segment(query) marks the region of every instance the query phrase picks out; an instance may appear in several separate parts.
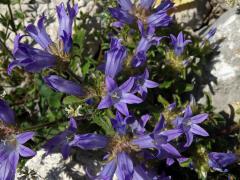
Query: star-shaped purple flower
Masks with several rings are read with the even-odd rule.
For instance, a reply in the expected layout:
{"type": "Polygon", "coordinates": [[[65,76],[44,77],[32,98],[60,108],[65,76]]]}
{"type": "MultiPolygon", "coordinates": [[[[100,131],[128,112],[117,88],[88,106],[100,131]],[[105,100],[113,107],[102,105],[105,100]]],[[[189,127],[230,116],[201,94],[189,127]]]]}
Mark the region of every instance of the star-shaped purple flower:
{"type": "Polygon", "coordinates": [[[103,98],[98,106],[98,109],[103,109],[108,108],[112,106],[118,110],[118,111],[127,116],[129,113],[128,109],[127,104],[137,104],[142,103],[143,100],[132,93],[130,92],[134,84],[134,78],[130,78],[120,86],[118,88],[118,86],[114,80],[110,77],[106,77],[106,85],[107,93],[105,97],[103,98]]]}
{"type": "Polygon", "coordinates": [[[148,90],[146,89],[151,88],[155,88],[159,86],[159,84],[153,81],[149,80],[149,72],[146,68],[144,72],[142,75],[140,75],[135,77],[135,82],[133,88],[133,92],[138,92],[142,97],[144,99],[146,98],[148,90]]]}
{"type": "Polygon", "coordinates": [[[21,40],[24,36],[22,36],[19,34],[15,37],[14,42],[14,47],[13,52],[12,52],[15,59],[9,64],[8,69],[8,74],[10,74],[13,69],[18,66],[23,67],[25,71],[30,72],[36,73],[46,68],[48,68],[52,67],[56,65],[56,57],[46,51],[31,47],[29,44],[25,44],[20,42],[21,40]]]}
{"type": "Polygon", "coordinates": [[[107,138],[103,136],[95,134],[77,134],[77,126],[76,122],[72,117],[69,122],[69,125],[68,129],[67,129],[51,139],[44,145],[44,147],[47,151],[47,155],[53,152],[58,149],[60,149],[63,157],[65,160],[70,155],[70,151],[72,147],[78,147],[82,149],[88,150],[89,149],[93,150],[106,147],[107,142],[107,138]]]}
{"type": "Polygon", "coordinates": [[[186,45],[192,42],[191,40],[186,40],[184,39],[184,35],[181,31],[176,38],[175,36],[171,34],[170,36],[172,45],[173,45],[175,54],[178,56],[182,55],[184,51],[186,45]]]}
{"type": "Polygon", "coordinates": [[[177,129],[182,130],[180,131],[186,135],[187,143],[183,146],[188,147],[192,144],[194,134],[206,137],[207,136],[209,136],[209,134],[202,128],[197,124],[199,124],[206,120],[208,118],[208,114],[205,113],[193,116],[193,114],[190,105],[188,105],[185,110],[184,113],[184,117],[177,117],[173,123],[177,129]]]}
{"type": "Polygon", "coordinates": [[[133,140],[132,143],[138,146],[143,149],[152,148],[157,150],[158,152],[157,156],[161,156],[161,154],[170,154],[171,156],[180,157],[182,157],[181,156],[177,149],[169,143],[171,141],[181,135],[181,132],[178,130],[177,129],[162,131],[165,126],[165,120],[163,116],[161,114],[160,120],[156,125],[152,133],[147,134],[138,136],[138,137],[133,140]]]}
{"type": "Polygon", "coordinates": [[[114,8],[109,8],[110,13],[114,18],[118,20],[117,25],[120,26],[123,24],[131,24],[137,21],[138,20],[142,21],[145,25],[156,27],[163,27],[168,26],[172,19],[167,13],[168,10],[172,7],[173,7],[173,3],[169,0],[167,0],[163,1],[156,9],[151,8],[153,7],[154,0],[140,0],[140,1],[136,3],[132,3],[131,0],[118,0],[118,6],[114,8]]]}
{"type": "Polygon", "coordinates": [[[27,141],[33,138],[34,134],[34,132],[26,132],[16,135],[12,135],[8,136],[3,139],[2,138],[4,137],[1,137],[0,146],[0,179],[3,180],[10,180],[15,179],[15,175],[19,158],[20,156],[25,157],[30,157],[35,156],[35,152],[33,151],[29,148],[23,145],[27,142],[27,141]]]}

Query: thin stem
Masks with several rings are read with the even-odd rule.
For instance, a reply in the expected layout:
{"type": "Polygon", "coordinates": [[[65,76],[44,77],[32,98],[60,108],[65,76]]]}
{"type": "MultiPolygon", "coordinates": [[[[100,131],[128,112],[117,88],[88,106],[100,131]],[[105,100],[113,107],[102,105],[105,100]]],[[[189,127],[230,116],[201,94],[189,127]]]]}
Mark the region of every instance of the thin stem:
{"type": "Polygon", "coordinates": [[[56,122],[59,122],[59,118],[58,120],[52,122],[44,123],[39,125],[33,126],[29,128],[22,129],[22,131],[28,131],[37,130],[41,128],[45,128],[54,125],[52,126],[56,126],[59,124],[56,122]]]}
{"type": "Polygon", "coordinates": [[[17,34],[16,27],[14,21],[13,15],[10,3],[7,4],[10,15],[11,21],[11,25],[13,30],[16,36],[17,34]]]}

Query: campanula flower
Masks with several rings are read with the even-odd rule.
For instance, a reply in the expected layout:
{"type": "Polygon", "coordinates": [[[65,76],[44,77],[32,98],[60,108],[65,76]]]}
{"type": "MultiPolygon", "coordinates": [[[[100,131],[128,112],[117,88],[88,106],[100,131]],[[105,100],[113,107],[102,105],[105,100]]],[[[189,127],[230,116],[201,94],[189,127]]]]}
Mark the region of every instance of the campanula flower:
{"type": "Polygon", "coordinates": [[[58,41],[54,42],[47,33],[44,24],[46,17],[42,16],[39,20],[36,26],[32,24],[28,25],[26,29],[27,33],[43,48],[41,49],[34,48],[27,44],[20,43],[22,36],[19,35],[15,38],[13,54],[15,59],[10,63],[8,70],[9,74],[13,68],[17,66],[23,67],[25,71],[32,72],[39,72],[43,69],[55,66],[57,60],[68,61],[69,59],[69,53],[72,46],[72,29],[73,21],[78,11],[78,7],[76,3],[72,9],[68,1],[67,6],[67,13],[65,10],[63,3],[57,7],[57,14],[59,22],[58,37],[58,41]]]}
{"type": "Polygon", "coordinates": [[[163,27],[168,26],[172,19],[167,13],[168,10],[172,7],[173,7],[173,3],[169,0],[164,1],[155,9],[151,8],[153,7],[154,0],[150,0],[146,1],[147,0],[141,0],[136,3],[132,3],[131,0],[118,0],[118,6],[114,8],[109,8],[110,13],[114,18],[118,20],[117,25],[119,26],[123,24],[132,24],[138,20],[142,21],[145,25],[156,27],[163,27]]]}
{"type": "Polygon", "coordinates": [[[127,55],[127,53],[126,48],[121,45],[121,40],[114,38],[111,39],[110,49],[106,53],[106,58],[105,71],[105,75],[110,77],[114,79],[117,75],[120,71],[121,72],[123,65],[123,63],[127,55]]]}
{"type": "Polygon", "coordinates": [[[194,117],[190,106],[191,105],[188,105],[185,110],[184,113],[184,117],[177,117],[173,123],[177,129],[178,129],[183,133],[186,135],[187,143],[186,141],[185,147],[189,147],[192,143],[194,134],[206,137],[210,135],[202,128],[197,124],[204,122],[208,117],[208,114],[205,113],[196,115],[194,117]]]}
{"type": "Polygon", "coordinates": [[[7,124],[15,124],[15,116],[13,111],[9,106],[4,100],[0,99],[0,121],[2,121],[7,124]]]}
{"type": "Polygon", "coordinates": [[[128,123],[128,118],[132,118],[128,116],[124,118],[118,111],[115,118],[115,119],[112,120],[112,124],[116,132],[115,136],[109,139],[109,143],[108,147],[109,151],[107,156],[105,156],[105,160],[107,160],[107,162],[98,176],[94,177],[94,176],[89,175],[91,179],[95,179],[100,180],[105,179],[109,180],[113,178],[114,174],[116,174],[117,178],[120,179],[127,179],[131,180],[135,178],[142,179],[146,179],[144,178],[150,179],[157,176],[150,173],[146,170],[139,172],[140,168],[142,170],[143,168],[139,165],[133,162],[132,156],[137,153],[142,151],[142,148],[133,140],[136,138],[131,136],[133,131],[130,127],[128,123]]]}
{"type": "Polygon", "coordinates": [[[176,129],[163,131],[163,129],[165,126],[165,120],[163,116],[161,114],[160,119],[160,120],[156,125],[152,133],[147,134],[138,136],[138,137],[133,140],[133,143],[143,149],[148,148],[152,148],[157,150],[158,152],[157,156],[161,156],[163,154],[165,155],[166,153],[172,155],[176,157],[181,157],[181,156],[177,149],[172,145],[169,142],[174,139],[181,135],[181,133],[180,131],[176,129]]]}
{"type": "Polygon", "coordinates": [[[47,151],[47,155],[53,152],[59,148],[65,160],[70,154],[70,151],[72,147],[79,147],[79,148],[88,150],[89,149],[93,150],[106,147],[107,140],[108,139],[100,135],[92,134],[86,134],[78,135],[77,132],[77,126],[76,122],[72,117],[69,122],[69,126],[68,129],[67,129],[51,139],[44,145],[44,147],[47,151]]]}
{"type": "Polygon", "coordinates": [[[152,45],[159,45],[159,44],[163,37],[159,37],[155,36],[155,28],[152,26],[147,27],[146,31],[144,28],[144,24],[140,21],[138,21],[138,26],[141,33],[141,38],[135,51],[132,61],[132,66],[134,67],[138,67],[144,65],[147,59],[146,54],[149,49],[152,45]]]}
{"type": "Polygon", "coordinates": [[[63,3],[56,7],[57,14],[59,22],[58,35],[58,42],[53,42],[50,37],[47,33],[45,28],[44,26],[45,16],[41,17],[38,22],[37,27],[32,24],[28,25],[26,29],[28,33],[43,49],[60,58],[67,58],[67,54],[68,54],[71,48],[72,44],[72,28],[74,19],[76,16],[78,12],[78,6],[76,3],[72,9],[70,6],[70,2],[68,2],[67,5],[67,13],[66,11],[63,3]]]}
{"type": "Polygon", "coordinates": [[[228,170],[226,168],[227,166],[232,164],[236,162],[237,162],[238,158],[239,159],[236,154],[232,153],[227,153],[215,152],[211,152],[211,154],[210,152],[208,156],[209,158],[209,166],[213,168],[214,170],[222,172],[227,172],[228,170]]]}
{"type": "Polygon", "coordinates": [[[175,36],[171,34],[170,36],[172,45],[173,45],[175,54],[178,56],[182,55],[184,51],[186,45],[192,42],[191,40],[186,40],[184,39],[184,35],[181,31],[176,38],[175,36]]]}
{"type": "Polygon", "coordinates": [[[130,91],[132,88],[134,84],[134,78],[130,78],[120,86],[118,88],[118,86],[114,80],[110,77],[106,77],[106,87],[107,93],[105,97],[103,98],[98,106],[98,109],[104,109],[113,106],[120,112],[125,115],[129,115],[127,104],[137,104],[142,103],[143,100],[132,93],[130,91]]]}
{"type": "Polygon", "coordinates": [[[8,74],[10,74],[13,69],[18,66],[23,67],[25,71],[30,72],[36,73],[46,68],[48,68],[52,67],[56,65],[56,57],[55,57],[46,51],[31,47],[29,44],[25,44],[20,42],[21,40],[24,36],[22,36],[19,34],[15,37],[14,42],[14,44],[13,55],[15,59],[9,64],[8,70],[8,74]]]}
{"type": "Polygon", "coordinates": [[[64,46],[64,50],[65,52],[69,52],[71,48],[72,44],[72,28],[74,20],[74,19],[77,15],[78,11],[78,5],[76,4],[75,3],[73,7],[71,7],[69,1],[67,4],[67,13],[64,6],[64,3],[62,3],[58,6],[56,8],[58,20],[59,21],[58,36],[62,39],[64,46]]]}
{"type": "Polygon", "coordinates": [[[46,85],[47,85],[54,90],[60,92],[65,93],[70,95],[79,96],[84,96],[84,93],[82,88],[76,83],[72,81],[68,80],[66,80],[56,75],[52,75],[44,77],[44,81],[46,85]]]}
{"type": "Polygon", "coordinates": [[[16,135],[12,134],[5,137],[1,136],[0,139],[0,179],[3,180],[11,180],[15,179],[15,175],[19,158],[20,156],[25,157],[30,157],[35,156],[35,152],[33,151],[29,148],[23,145],[27,142],[27,141],[33,138],[34,133],[32,132],[27,132],[16,135]]]}
{"type": "Polygon", "coordinates": [[[149,80],[149,73],[147,69],[145,69],[144,73],[141,75],[135,77],[135,82],[133,88],[133,92],[138,92],[142,97],[144,99],[146,98],[148,90],[146,89],[151,88],[155,88],[159,86],[159,84],[153,81],[149,80]]]}

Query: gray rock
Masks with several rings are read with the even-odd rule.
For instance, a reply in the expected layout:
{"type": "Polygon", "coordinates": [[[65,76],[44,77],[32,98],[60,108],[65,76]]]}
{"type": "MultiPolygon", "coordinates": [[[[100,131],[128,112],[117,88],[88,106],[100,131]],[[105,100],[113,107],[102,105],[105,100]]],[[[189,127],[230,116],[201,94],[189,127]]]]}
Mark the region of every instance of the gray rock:
{"type": "Polygon", "coordinates": [[[211,24],[226,10],[229,6],[226,5],[225,0],[188,0],[187,2],[176,6],[175,13],[176,21],[180,24],[185,28],[189,28],[190,32],[193,28],[194,31],[198,30],[204,26],[211,24]]]}
{"type": "MultiPolygon", "coordinates": [[[[207,92],[212,92],[213,107],[216,107],[216,111],[221,111],[225,110],[225,111],[229,112],[229,105],[233,105],[240,101],[240,43],[237,42],[240,38],[240,19],[239,10],[236,8],[232,8],[220,17],[213,25],[213,27],[217,27],[217,32],[213,38],[211,39],[211,43],[219,44],[218,54],[214,56],[211,62],[209,62],[208,69],[211,74],[216,77],[217,83],[210,82],[212,87],[206,86],[203,90],[207,92]]],[[[203,102],[203,98],[202,100],[199,102],[203,102]]],[[[208,80],[211,81],[211,79],[208,80]]]]}
{"type": "Polygon", "coordinates": [[[73,180],[77,179],[82,180],[86,179],[86,168],[90,169],[94,176],[99,170],[100,168],[100,161],[98,161],[102,159],[101,153],[81,151],[82,150],[74,151],[73,153],[74,155],[66,160],[63,159],[61,153],[56,153],[46,156],[44,150],[38,150],[36,156],[31,159],[27,161],[25,165],[21,171],[17,173],[16,180],[24,180],[28,179],[41,180],[73,180]]]}

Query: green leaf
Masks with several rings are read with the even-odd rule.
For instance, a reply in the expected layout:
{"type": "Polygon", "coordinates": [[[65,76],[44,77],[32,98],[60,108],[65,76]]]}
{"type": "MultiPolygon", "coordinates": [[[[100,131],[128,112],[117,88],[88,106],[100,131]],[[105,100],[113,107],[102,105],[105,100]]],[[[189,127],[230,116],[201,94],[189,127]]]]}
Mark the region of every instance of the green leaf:
{"type": "Polygon", "coordinates": [[[186,84],[184,91],[185,92],[189,92],[193,90],[194,86],[195,85],[190,84],[186,84]]]}
{"type": "Polygon", "coordinates": [[[173,80],[169,81],[164,81],[164,82],[160,84],[160,88],[164,89],[168,89],[170,86],[171,88],[171,86],[174,82],[176,80],[173,80]]]}
{"type": "Polygon", "coordinates": [[[96,115],[93,120],[93,123],[97,124],[99,126],[103,129],[107,136],[108,135],[114,135],[115,132],[112,126],[111,122],[109,118],[104,116],[103,118],[102,115],[98,115],[98,116],[96,115]]]}
{"type": "Polygon", "coordinates": [[[78,103],[81,103],[82,101],[82,99],[80,99],[74,96],[68,96],[63,99],[63,104],[66,105],[70,105],[78,103]]]}
{"type": "Polygon", "coordinates": [[[160,95],[159,94],[157,99],[159,103],[160,102],[164,107],[165,109],[169,104],[169,102],[162,96],[160,95]]]}

